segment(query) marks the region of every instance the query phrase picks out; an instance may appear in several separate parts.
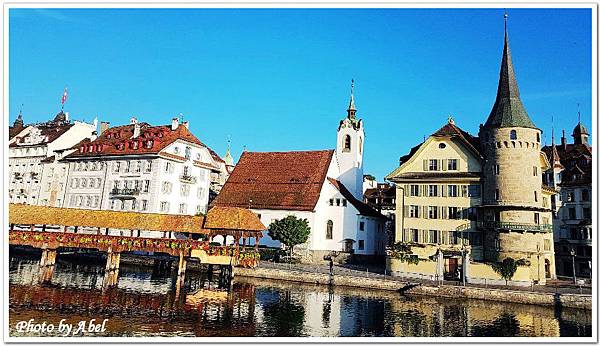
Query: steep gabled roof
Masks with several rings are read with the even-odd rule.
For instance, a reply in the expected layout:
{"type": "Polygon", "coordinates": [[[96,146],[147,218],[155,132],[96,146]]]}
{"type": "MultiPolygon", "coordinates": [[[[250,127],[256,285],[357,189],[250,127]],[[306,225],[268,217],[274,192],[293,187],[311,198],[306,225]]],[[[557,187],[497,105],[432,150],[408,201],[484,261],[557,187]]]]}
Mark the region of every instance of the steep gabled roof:
{"type": "Polygon", "coordinates": [[[458,138],[462,140],[473,152],[481,156],[479,148],[480,144],[479,142],[479,138],[471,135],[468,132],[464,131],[455,125],[454,121],[450,118],[447,124],[435,132],[432,136],[437,137],[441,137],[458,138]]]}
{"type": "MultiPolygon", "coordinates": [[[[144,122],[136,124],[140,128],[139,135],[133,139],[135,124],[112,127],[106,130],[94,140],[89,139],[85,139],[72,148],[76,150],[65,158],[69,159],[83,157],[112,156],[137,155],[144,154],[156,154],[177,140],[183,140],[188,142],[206,147],[201,141],[192,134],[186,126],[180,124],[174,131],[170,125],[152,126],[144,122]]],[[[207,147],[213,157],[218,156],[207,147]]]]}
{"type": "Polygon", "coordinates": [[[57,139],[69,130],[74,124],[68,123],[55,124],[49,123],[50,124],[31,125],[40,130],[39,135],[45,139],[40,143],[26,144],[27,137],[35,135],[33,131],[29,131],[28,133],[21,137],[16,137],[16,140],[9,145],[11,147],[24,147],[29,145],[33,146],[34,145],[48,144],[52,142],[57,139]]]}
{"type": "Polygon", "coordinates": [[[508,36],[505,24],[504,46],[499,79],[496,99],[490,114],[484,126],[487,128],[518,127],[536,128],[527,113],[522,103],[513,66],[508,40],[508,36]]]}
{"type": "Polygon", "coordinates": [[[360,215],[381,218],[385,218],[383,215],[370,206],[363,202],[356,199],[350,191],[339,181],[330,177],[326,178],[344,197],[349,202],[357,209],[360,215]]]}
{"type": "Polygon", "coordinates": [[[315,208],[333,156],[334,150],[317,151],[263,152],[244,152],[221,191],[213,202],[214,206],[229,206],[259,209],[297,210],[311,211],[315,208]]]}

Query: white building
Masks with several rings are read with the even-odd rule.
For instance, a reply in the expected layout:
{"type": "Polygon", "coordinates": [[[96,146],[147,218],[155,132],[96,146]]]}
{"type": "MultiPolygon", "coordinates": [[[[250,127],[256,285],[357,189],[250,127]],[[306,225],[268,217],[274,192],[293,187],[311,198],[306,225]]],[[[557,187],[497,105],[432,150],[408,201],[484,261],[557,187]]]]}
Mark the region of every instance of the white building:
{"type": "MultiPolygon", "coordinates": [[[[214,202],[214,205],[246,207],[257,213],[265,225],[290,215],[308,220],[311,231],[308,241],[304,244],[293,247],[302,255],[305,261],[318,261],[333,252],[354,253],[360,255],[381,255],[385,253],[386,239],[384,227],[385,219],[381,214],[362,202],[363,194],[363,155],[364,133],[362,120],[357,119],[353,96],[352,94],[347,116],[339,124],[335,150],[274,152],[244,152],[224,187],[214,202]]],[[[280,246],[279,242],[272,240],[266,233],[260,244],[272,246],[280,246]]]]}
{"type": "Polygon", "coordinates": [[[91,124],[77,121],[69,122],[68,113],[59,112],[52,121],[39,124],[23,126],[21,114],[9,130],[11,137],[9,143],[9,202],[36,205],[62,206],[66,182],[66,176],[59,166],[53,162],[56,157],[60,157],[64,152],[83,139],[91,137],[96,128],[96,120],[91,124]],[[47,188],[50,182],[52,188],[47,188]]]}
{"type": "Polygon", "coordinates": [[[170,125],[152,126],[132,118],[129,125],[108,128],[109,123],[102,123],[98,139],[81,141],[73,153],[66,156],[63,161],[68,163],[68,180],[65,207],[91,209],[132,211],[152,213],[193,215],[199,213],[206,214],[209,198],[209,192],[214,181],[226,180],[220,175],[227,175],[226,165],[218,155],[195,137],[189,130],[188,121],[180,124],[178,119],[174,118],[170,125]]]}

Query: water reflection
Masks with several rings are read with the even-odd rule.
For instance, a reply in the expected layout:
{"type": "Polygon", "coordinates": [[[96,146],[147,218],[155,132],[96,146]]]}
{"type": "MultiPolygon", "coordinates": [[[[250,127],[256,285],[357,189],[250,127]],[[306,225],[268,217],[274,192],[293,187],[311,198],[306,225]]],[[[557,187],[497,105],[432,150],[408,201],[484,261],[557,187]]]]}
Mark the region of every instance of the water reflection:
{"type": "Polygon", "coordinates": [[[59,258],[51,285],[37,285],[38,256],[11,254],[10,267],[10,314],[11,334],[16,335],[13,327],[17,321],[32,319],[58,323],[63,317],[74,323],[80,320],[109,318],[105,336],[401,336],[591,336],[591,311],[564,309],[558,313],[550,307],[545,307],[459,299],[438,299],[434,297],[404,297],[394,292],[320,286],[237,277],[230,292],[215,290],[214,284],[205,274],[188,270],[186,281],[187,295],[177,298],[173,295],[173,272],[153,273],[152,268],[122,264],[117,288],[102,291],[103,262],[99,261],[76,262],[59,258]]]}

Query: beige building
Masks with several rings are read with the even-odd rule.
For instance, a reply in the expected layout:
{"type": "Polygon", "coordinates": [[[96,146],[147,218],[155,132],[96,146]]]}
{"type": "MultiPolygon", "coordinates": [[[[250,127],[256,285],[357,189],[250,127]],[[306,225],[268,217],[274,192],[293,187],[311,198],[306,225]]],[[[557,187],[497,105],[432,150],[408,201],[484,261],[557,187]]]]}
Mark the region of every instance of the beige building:
{"type": "Polygon", "coordinates": [[[541,130],[534,125],[521,103],[506,32],[496,101],[485,124],[480,125],[479,136],[475,137],[457,127],[452,119],[400,160],[400,166],[385,178],[397,184],[396,240],[408,246],[402,249],[402,256],[395,254],[388,262],[390,271],[397,275],[430,279],[466,278],[469,283],[506,283],[490,264],[510,258],[520,263],[510,283],[516,285],[544,284],[547,278],[555,278],[550,198],[556,191],[542,184],[542,174],[550,165],[540,146],[541,130]]]}

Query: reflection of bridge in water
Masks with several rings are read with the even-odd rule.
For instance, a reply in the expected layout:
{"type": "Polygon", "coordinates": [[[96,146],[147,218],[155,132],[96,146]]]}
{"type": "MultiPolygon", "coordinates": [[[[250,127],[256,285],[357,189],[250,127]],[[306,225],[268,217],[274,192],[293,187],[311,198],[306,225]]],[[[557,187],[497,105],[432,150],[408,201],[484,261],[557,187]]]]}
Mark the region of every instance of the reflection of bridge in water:
{"type": "MultiPolygon", "coordinates": [[[[149,253],[178,257],[178,277],[176,287],[177,296],[184,282],[188,259],[192,258],[210,266],[218,265],[221,274],[226,273],[230,282],[234,266],[255,267],[258,263],[258,243],[265,228],[256,215],[247,209],[217,207],[213,208],[204,216],[171,215],[92,210],[68,209],[10,204],[9,209],[9,221],[10,225],[9,240],[10,245],[25,246],[42,249],[40,264],[40,283],[51,283],[57,256],[61,251],[91,249],[107,253],[103,287],[107,288],[117,286],[121,253],[149,253]],[[254,248],[246,248],[246,240],[254,239],[254,248]],[[219,245],[214,246],[217,239],[223,239],[219,245]]],[[[158,260],[157,267],[170,266],[170,261],[158,260]]]]}

